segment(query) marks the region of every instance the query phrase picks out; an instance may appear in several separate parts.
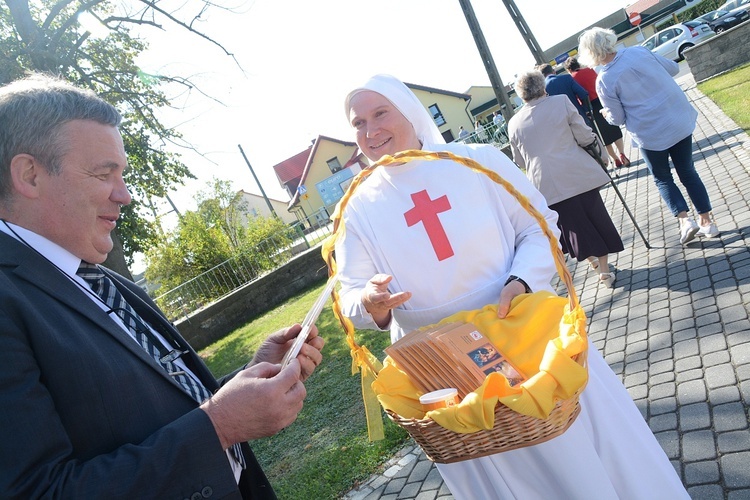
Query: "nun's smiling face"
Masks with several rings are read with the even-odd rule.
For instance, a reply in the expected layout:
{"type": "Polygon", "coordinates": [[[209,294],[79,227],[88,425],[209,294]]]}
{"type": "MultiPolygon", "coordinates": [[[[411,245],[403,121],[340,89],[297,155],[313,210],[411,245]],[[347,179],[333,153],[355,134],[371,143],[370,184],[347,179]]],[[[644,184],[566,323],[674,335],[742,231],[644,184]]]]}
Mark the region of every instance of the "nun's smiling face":
{"type": "Polygon", "coordinates": [[[364,90],[351,97],[349,115],[350,123],[356,130],[356,142],[363,153],[372,161],[377,161],[384,155],[390,155],[409,149],[421,149],[422,145],[419,141],[412,125],[396,107],[386,98],[382,95],[372,91],[364,90]]]}

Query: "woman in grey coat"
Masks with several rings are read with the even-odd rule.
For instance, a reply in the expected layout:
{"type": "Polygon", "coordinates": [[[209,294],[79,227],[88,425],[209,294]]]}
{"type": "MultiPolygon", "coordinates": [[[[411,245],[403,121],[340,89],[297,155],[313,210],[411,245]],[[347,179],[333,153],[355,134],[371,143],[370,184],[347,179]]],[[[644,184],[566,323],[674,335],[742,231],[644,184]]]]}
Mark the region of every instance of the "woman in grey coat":
{"type": "Polygon", "coordinates": [[[612,288],[616,275],[609,269],[608,254],[623,251],[623,243],[601,199],[599,188],[608,182],[609,178],[601,166],[583,148],[597,141],[596,135],[585,123],[568,98],[564,95],[550,96],[546,94],[544,76],[538,71],[529,71],[519,76],[515,85],[516,92],[525,104],[511,120],[508,129],[514,161],[526,171],[527,176],[538,190],[544,195],[550,208],[559,213],[558,226],[561,231],[560,241],[563,251],[580,261],[588,260],[592,268],[599,271],[600,284],[612,288]]]}

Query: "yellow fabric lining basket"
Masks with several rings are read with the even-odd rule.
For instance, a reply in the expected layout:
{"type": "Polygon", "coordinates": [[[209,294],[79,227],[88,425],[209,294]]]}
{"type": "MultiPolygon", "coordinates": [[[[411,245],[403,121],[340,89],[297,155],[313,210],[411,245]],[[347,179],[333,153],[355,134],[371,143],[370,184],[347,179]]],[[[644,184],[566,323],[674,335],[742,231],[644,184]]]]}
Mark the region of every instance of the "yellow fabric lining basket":
{"type": "Polygon", "coordinates": [[[345,232],[342,214],[348,201],[356,189],[376,168],[418,160],[451,160],[483,174],[504,187],[537,221],[548,239],[558,273],[568,291],[567,299],[546,291],[515,297],[508,317],[497,320],[495,304],[478,310],[460,312],[440,322],[464,321],[472,323],[529,378],[521,385],[512,388],[498,372],[488,376],[482,385],[456,406],[424,413],[418,399],[420,392],[389,357],[383,364],[365,347],[356,343],[352,321],[342,315],[338,293],[333,291],[333,312],[343,327],[353,360],[352,373],[360,372],[370,440],[384,437],[379,405],[383,407],[391,420],[408,432],[434,462],[448,463],[484,456],[540,443],[562,434],[573,422],[580,411],[579,396],[587,381],[586,357],[587,348],[585,315],[578,301],[572,281],[557,240],[542,215],[523,195],[495,172],[482,166],[476,161],[447,152],[429,152],[410,150],[384,157],[358,174],[337,206],[333,216],[334,233],[323,243],[322,253],[332,277],[336,272],[336,263],[333,255],[336,238],[345,232]]]}

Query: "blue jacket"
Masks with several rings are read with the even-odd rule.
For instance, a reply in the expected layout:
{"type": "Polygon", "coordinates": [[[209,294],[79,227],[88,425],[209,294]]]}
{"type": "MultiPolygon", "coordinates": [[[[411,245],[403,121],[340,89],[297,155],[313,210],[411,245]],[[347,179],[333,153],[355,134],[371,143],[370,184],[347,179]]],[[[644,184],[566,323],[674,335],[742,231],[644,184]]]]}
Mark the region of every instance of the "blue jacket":
{"type": "Polygon", "coordinates": [[[589,118],[586,114],[588,110],[586,104],[589,97],[588,92],[568,74],[563,74],[559,75],[550,75],[545,78],[546,86],[547,95],[567,95],[570,100],[576,108],[588,126],[593,128],[589,118]]]}

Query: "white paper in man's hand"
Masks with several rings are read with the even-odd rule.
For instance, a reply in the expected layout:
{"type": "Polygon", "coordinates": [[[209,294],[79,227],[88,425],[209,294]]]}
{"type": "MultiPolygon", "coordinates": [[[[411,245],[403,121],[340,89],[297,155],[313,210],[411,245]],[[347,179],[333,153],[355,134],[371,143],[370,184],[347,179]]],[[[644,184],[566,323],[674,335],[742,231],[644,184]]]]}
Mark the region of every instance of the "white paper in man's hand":
{"type": "Polygon", "coordinates": [[[292,345],[282,361],[282,369],[288,365],[299,353],[309,334],[311,328],[317,320],[329,296],[332,292],[338,280],[338,275],[330,277],[327,284],[306,316],[301,326],[301,331],[295,339],[292,345]]]}

